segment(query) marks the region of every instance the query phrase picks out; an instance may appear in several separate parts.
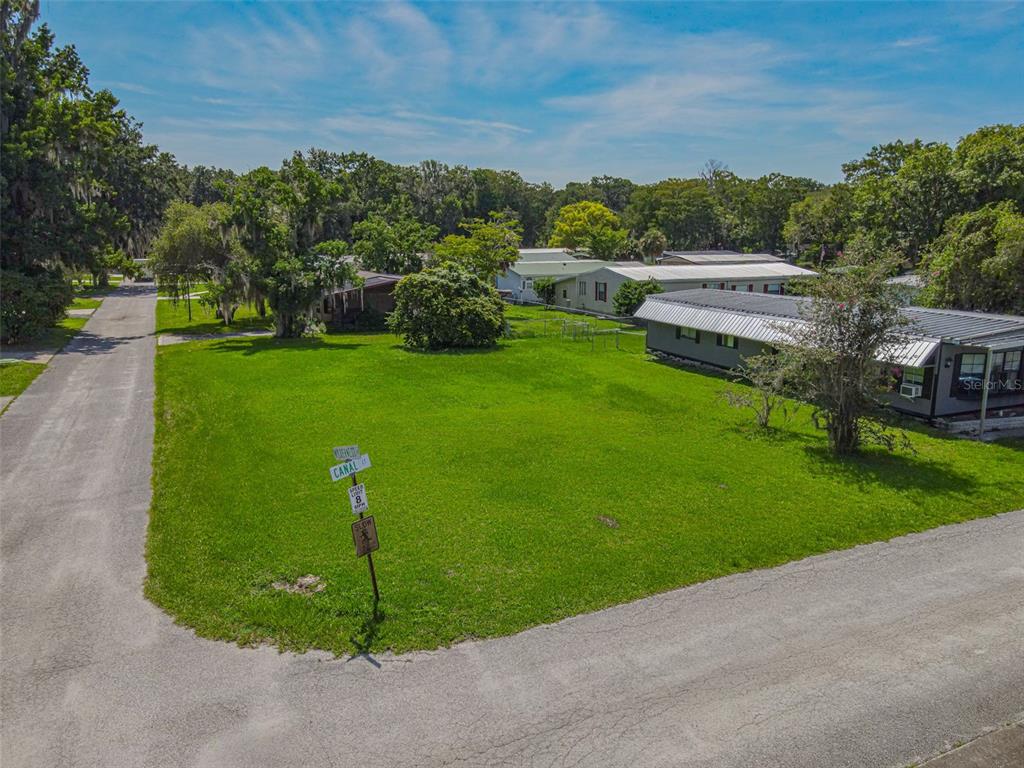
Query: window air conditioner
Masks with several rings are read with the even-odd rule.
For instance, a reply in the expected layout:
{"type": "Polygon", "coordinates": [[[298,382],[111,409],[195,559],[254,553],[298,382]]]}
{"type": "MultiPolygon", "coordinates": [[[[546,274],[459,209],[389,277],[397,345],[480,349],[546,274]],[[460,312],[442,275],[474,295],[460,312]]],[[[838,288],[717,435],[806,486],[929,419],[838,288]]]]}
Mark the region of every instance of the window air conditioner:
{"type": "Polygon", "coordinates": [[[905,384],[907,383],[901,385],[900,390],[900,395],[911,399],[921,397],[923,389],[921,384],[905,384]]]}

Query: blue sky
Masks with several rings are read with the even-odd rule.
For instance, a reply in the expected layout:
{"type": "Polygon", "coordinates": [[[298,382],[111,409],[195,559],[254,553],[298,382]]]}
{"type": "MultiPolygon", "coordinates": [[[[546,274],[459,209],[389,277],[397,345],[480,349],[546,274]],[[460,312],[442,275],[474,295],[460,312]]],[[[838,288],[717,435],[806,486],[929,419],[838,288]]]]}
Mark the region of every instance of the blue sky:
{"type": "Polygon", "coordinates": [[[74,42],[92,73],[93,87],[110,87],[145,128],[146,137],[184,161],[243,169],[277,164],[295,149],[319,146],[338,151],[366,151],[392,162],[411,163],[423,159],[518,170],[530,181],[564,182],[607,173],[644,181],[695,175],[708,158],[718,159],[743,176],[777,171],[837,181],[841,162],[858,157],[876,143],[902,138],[951,141],[983,124],[1024,121],[1024,5],[1011,3],[903,4],[454,3],[106,2],[42,0],[42,16],[63,43],[74,42]]]}

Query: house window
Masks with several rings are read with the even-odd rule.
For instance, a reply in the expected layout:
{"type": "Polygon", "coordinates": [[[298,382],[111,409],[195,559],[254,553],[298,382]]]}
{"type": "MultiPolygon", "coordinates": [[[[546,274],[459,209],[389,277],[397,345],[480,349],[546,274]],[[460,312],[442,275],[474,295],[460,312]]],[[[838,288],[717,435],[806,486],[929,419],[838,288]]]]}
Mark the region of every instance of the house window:
{"type": "Polygon", "coordinates": [[[737,349],[738,347],[738,339],[733,335],[717,334],[717,338],[716,340],[717,346],[728,347],[726,348],[737,349]]]}
{"type": "Polygon", "coordinates": [[[685,339],[696,342],[699,342],[700,335],[697,329],[685,327],[679,327],[677,326],[675,330],[675,339],[685,339]]]}
{"type": "Polygon", "coordinates": [[[527,279],[523,281],[523,290],[533,290],[533,278],[527,279]]]}
{"type": "Polygon", "coordinates": [[[766,283],[764,286],[764,292],[770,294],[778,295],[782,295],[783,292],[781,283],[766,283]]]}
{"type": "Polygon", "coordinates": [[[921,385],[923,388],[925,373],[924,368],[908,367],[903,369],[902,384],[908,384],[921,385]]]}
{"type": "Polygon", "coordinates": [[[753,292],[754,288],[754,284],[753,283],[749,283],[751,284],[748,284],[747,291],[749,292],[753,292]]]}
{"type": "Polygon", "coordinates": [[[732,285],[731,287],[730,285],[730,290],[734,290],[733,291],[737,290],[737,286],[736,285],[732,285]]]}
{"type": "Polygon", "coordinates": [[[991,369],[987,385],[984,380],[986,353],[964,353],[956,356],[956,365],[950,395],[962,399],[980,399],[984,390],[987,386],[990,396],[1021,390],[1021,350],[1010,350],[992,353],[991,369]]]}
{"type": "Polygon", "coordinates": [[[706,289],[708,288],[708,284],[706,283],[702,283],[702,289],[706,289]]]}
{"type": "Polygon", "coordinates": [[[719,288],[720,290],[724,290],[726,287],[726,283],[724,282],[720,282],[719,284],[719,288]]]}
{"type": "Polygon", "coordinates": [[[562,292],[562,297],[563,299],[567,299],[567,289],[563,289],[562,292]]]}
{"type": "Polygon", "coordinates": [[[578,297],[585,298],[587,295],[587,285],[586,281],[578,281],[578,297]]]}
{"type": "Polygon", "coordinates": [[[1021,385],[1020,375],[1022,350],[1013,350],[993,353],[991,377],[992,387],[990,394],[1001,394],[1012,391],[1020,391],[1021,385]]]}
{"type": "Polygon", "coordinates": [[[603,302],[607,301],[607,282],[595,282],[595,300],[603,302]]]}

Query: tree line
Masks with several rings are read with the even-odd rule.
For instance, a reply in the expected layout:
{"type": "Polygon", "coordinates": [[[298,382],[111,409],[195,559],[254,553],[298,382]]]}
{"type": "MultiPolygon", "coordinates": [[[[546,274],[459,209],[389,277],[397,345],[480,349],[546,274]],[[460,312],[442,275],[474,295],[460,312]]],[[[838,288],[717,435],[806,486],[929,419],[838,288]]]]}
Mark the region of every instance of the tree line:
{"type": "Polygon", "coordinates": [[[132,271],[134,258],[154,256],[166,280],[185,291],[196,282],[211,282],[226,322],[241,300],[282,314],[282,333],[304,329],[302,297],[315,295],[322,281],[353,278],[351,254],[367,269],[403,274],[420,271],[426,259],[459,264],[487,279],[514,257],[515,247],[549,245],[581,250],[601,259],[651,259],[665,249],[727,249],[785,254],[813,266],[890,261],[918,271],[927,283],[923,299],[932,305],[1009,312],[1024,312],[1024,125],[998,125],[979,129],[955,144],[898,141],[874,147],[862,158],[843,165],[844,181],[833,185],[779,173],[744,179],[713,160],[696,176],[640,185],[622,177],[598,176],[560,188],[527,182],[516,171],[450,166],[430,159],[416,165],[397,165],[363,153],[314,148],[294,153],[275,170],[263,166],[245,174],[206,166],[185,167],[143,139],[141,124],[126,113],[110,91],[90,89],[87,69],[72,46],[57,47],[47,25],[37,25],[39,0],[2,0],[3,95],[0,209],[4,298],[0,337],[11,341],[60,316],[71,299],[67,278],[88,271],[101,283],[110,270],[132,271]]]}

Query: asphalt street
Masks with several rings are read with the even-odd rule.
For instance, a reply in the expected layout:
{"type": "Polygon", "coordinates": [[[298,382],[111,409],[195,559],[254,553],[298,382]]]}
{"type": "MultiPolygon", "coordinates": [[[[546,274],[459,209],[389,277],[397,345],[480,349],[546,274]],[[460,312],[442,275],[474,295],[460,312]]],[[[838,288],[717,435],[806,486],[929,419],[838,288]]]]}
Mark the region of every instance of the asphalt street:
{"type": "Polygon", "coordinates": [[[105,299],[84,330],[0,419],[0,764],[5,768],[69,766],[211,766],[629,766],[904,766],[1024,713],[1024,512],[1015,512],[705,583],[508,637],[410,655],[334,659],[322,653],[295,655],[198,639],[143,598],[144,550],[151,477],[155,291],[128,287],[105,299]]]}

